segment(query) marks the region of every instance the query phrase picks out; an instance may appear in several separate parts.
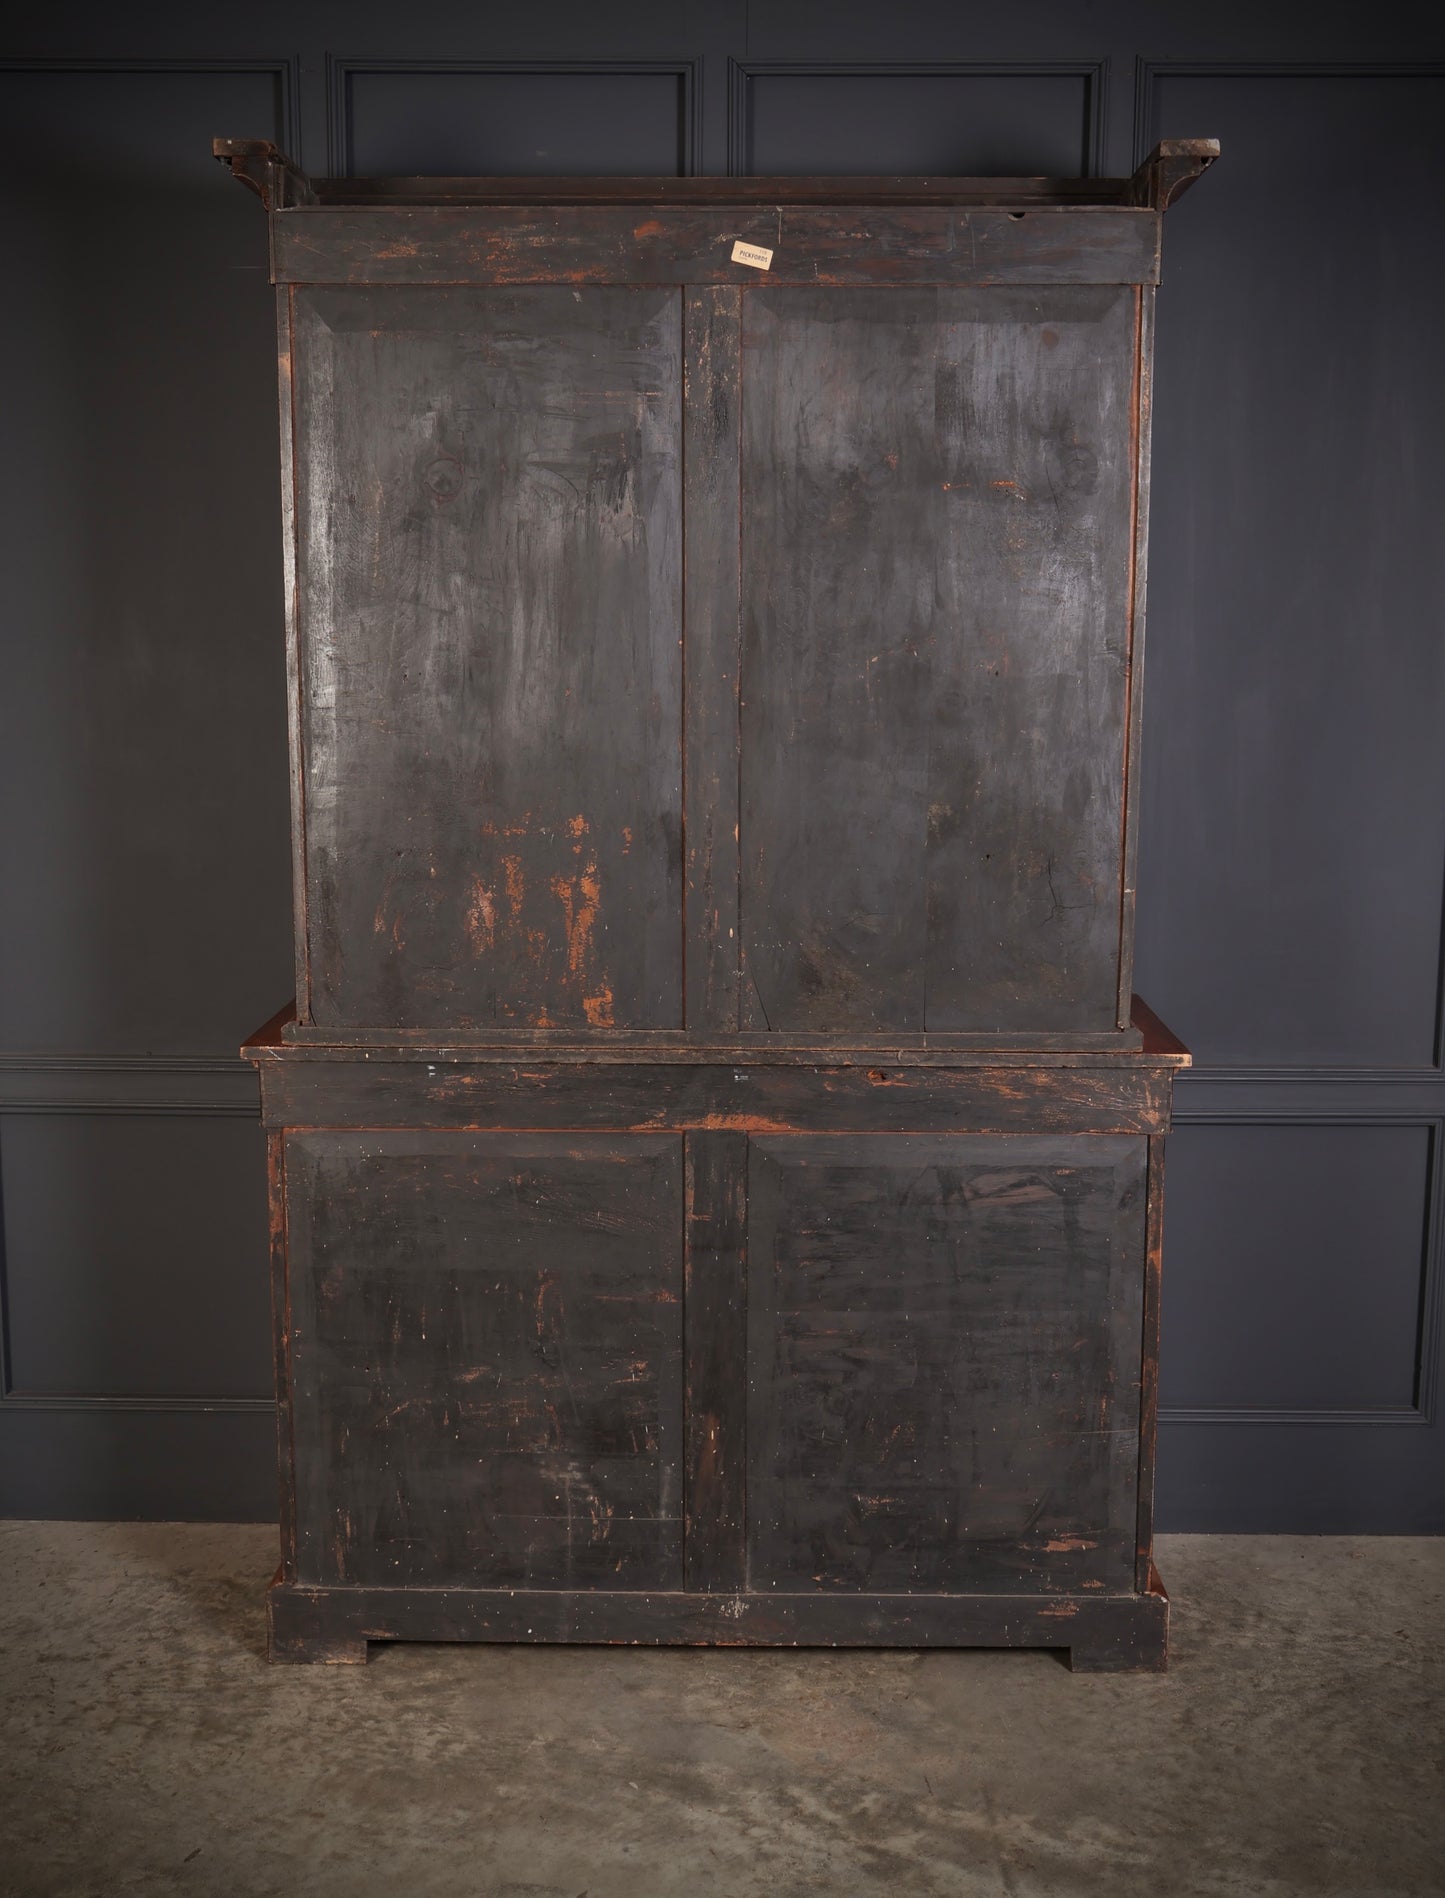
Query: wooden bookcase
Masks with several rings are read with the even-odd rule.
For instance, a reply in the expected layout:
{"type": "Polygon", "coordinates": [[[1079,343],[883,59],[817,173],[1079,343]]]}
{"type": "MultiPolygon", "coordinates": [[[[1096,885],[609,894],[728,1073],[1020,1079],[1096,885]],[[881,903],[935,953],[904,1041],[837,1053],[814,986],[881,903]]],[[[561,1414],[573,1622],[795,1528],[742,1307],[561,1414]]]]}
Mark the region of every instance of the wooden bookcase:
{"type": "Polygon", "coordinates": [[[1054,1646],[1087,1667],[1162,1667],[1168,1607],[1150,1555],[1164,1134],[1182,1048],[1131,994],[1153,295],[1163,209],[1215,156],[1211,141],[1165,143],[1132,179],[309,180],[264,142],[217,141],[216,152],[267,206],[279,317],[297,953],[297,1002],[252,1040],[270,1145],[283,1560],[269,1599],[273,1658],[362,1659],[373,1639],[1054,1646]]]}

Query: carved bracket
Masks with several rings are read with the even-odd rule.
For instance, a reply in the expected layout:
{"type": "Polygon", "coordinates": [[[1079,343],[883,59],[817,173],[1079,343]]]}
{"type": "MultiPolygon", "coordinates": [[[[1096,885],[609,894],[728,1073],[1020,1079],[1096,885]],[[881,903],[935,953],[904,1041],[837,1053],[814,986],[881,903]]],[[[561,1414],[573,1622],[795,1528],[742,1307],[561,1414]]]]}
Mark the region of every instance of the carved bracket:
{"type": "Polygon", "coordinates": [[[1161,141],[1135,172],[1129,182],[1128,202],[1163,212],[1219,158],[1220,147],[1217,139],[1167,139],[1161,141]]]}
{"type": "Polygon", "coordinates": [[[214,138],[212,146],[214,156],[229,168],[240,182],[258,195],[267,211],[300,204],[314,203],[316,199],[310,179],[268,140],[214,138]]]}

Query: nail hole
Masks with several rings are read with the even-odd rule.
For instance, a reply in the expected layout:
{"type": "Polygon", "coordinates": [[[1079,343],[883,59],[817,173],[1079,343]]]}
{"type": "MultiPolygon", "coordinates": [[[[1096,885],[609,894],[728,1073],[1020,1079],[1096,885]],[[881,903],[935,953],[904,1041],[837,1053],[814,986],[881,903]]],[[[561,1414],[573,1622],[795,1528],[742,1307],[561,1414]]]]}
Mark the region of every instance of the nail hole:
{"type": "Polygon", "coordinates": [[[1020,220],[1026,215],[1021,211],[1016,211],[1008,214],[1010,218],[1015,221],[1020,220]]]}

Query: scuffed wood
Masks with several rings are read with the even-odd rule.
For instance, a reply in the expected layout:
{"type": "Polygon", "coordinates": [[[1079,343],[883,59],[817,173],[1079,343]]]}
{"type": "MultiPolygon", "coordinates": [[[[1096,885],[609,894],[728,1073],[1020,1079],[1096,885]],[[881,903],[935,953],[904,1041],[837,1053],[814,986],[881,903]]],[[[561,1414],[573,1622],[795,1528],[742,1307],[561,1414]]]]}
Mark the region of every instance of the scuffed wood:
{"type": "Polygon", "coordinates": [[[324,1027],[681,1027],[681,333],[676,295],[657,290],[544,288],[510,292],[309,292],[297,298],[298,513],[307,945],[311,1019],[324,1027]]]}
{"type": "Polygon", "coordinates": [[[1129,691],[1130,412],[1138,341],[1132,291],[808,290],[753,290],[745,305],[742,879],[743,955],[769,1030],[1112,1033],[1118,1021],[1122,806],[1129,691]]]}
{"type": "Polygon", "coordinates": [[[1213,153],[1168,141],[1134,180],[308,181],[263,141],[217,151],[268,204],[280,306],[298,934],[297,1009],[252,1038],[269,1135],[284,1565],[269,1601],[274,1659],[363,1661],[371,1638],[1049,1645],[1083,1668],[1162,1667],[1169,1609],[1151,1560],[1163,1135],[1184,1050],[1130,995],[1153,303],[1162,210],[1213,153]],[[733,260],[738,240],[772,256],[765,274],[733,260]]]}
{"type": "Polygon", "coordinates": [[[748,1423],[749,1575],[754,1587],[860,1591],[1123,1591],[1133,1586],[1138,1473],[1140,1314],[1145,1148],[1143,1140],[884,1136],[762,1136],[750,1143],[748,1282],[750,1397],[748,1423]]]}
{"type": "Polygon", "coordinates": [[[746,1316],[747,1138],[740,1133],[689,1133],[686,1142],[686,1209],[685,1374],[687,1425],[686,1584],[688,1590],[717,1592],[741,1589],[746,1583],[746,1418],[748,1375],[746,1316]]]}
{"type": "Polygon", "coordinates": [[[1159,142],[1129,180],[1126,189],[1126,202],[1149,207],[1161,213],[1166,210],[1195,183],[1220,155],[1219,141],[1212,139],[1167,139],[1159,142]]]}
{"type": "Polygon", "coordinates": [[[277,1404],[276,1414],[279,1522],[282,1563],[278,1579],[293,1581],[296,1575],[296,1482],[290,1346],[291,1330],[289,1259],[286,1207],[285,1138],[280,1131],[267,1133],[268,1222],[273,1372],[277,1404]]]}
{"type": "Polygon", "coordinates": [[[1154,1671],[1164,1663],[1168,1602],[1161,1593],[1082,1597],[987,1594],[827,1594],[780,1591],[701,1594],[621,1591],[281,1587],[271,1593],[270,1610],[277,1658],[304,1657],[314,1643],[399,1640],[831,1647],[1028,1647],[1070,1650],[1077,1667],[1154,1671]]]}
{"type": "Polygon", "coordinates": [[[1031,1068],[951,1069],[887,1063],[833,1067],[732,1064],[556,1064],[533,1060],[510,1065],[444,1059],[422,1067],[379,1058],[342,1062],[285,1061],[265,1070],[264,1112],[269,1124],[296,1126],[430,1126],[505,1130],[517,1127],[700,1131],[836,1130],[927,1131],[1155,1133],[1168,1125],[1169,1080],[1159,1071],[1031,1068]]]}
{"type": "Polygon", "coordinates": [[[724,287],[688,290],[684,295],[685,353],[684,467],[686,739],[686,1027],[692,1035],[727,1034],[739,1028],[738,845],[739,536],[739,468],[741,290],[724,287]]]}
{"type": "Polygon", "coordinates": [[[1161,1287],[1166,1139],[1156,1136],[1148,1141],[1147,1199],[1141,1345],[1138,1501],[1136,1536],[1136,1587],[1147,1589],[1154,1571],[1153,1548],[1161,1326],[1161,1287]]]}
{"type": "Polygon", "coordinates": [[[778,201],[765,205],[677,206],[375,206],[364,211],[313,207],[284,211],[273,218],[273,264],[276,282],[374,285],[747,283],[757,275],[731,257],[737,241],[774,251],[770,283],[861,285],[953,283],[978,285],[1121,284],[1158,281],[1159,214],[1147,208],[1041,206],[1022,210],[857,204],[842,209],[778,201]]]}
{"type": "Polygon", "coordinates": [[[286,1143],[297,1508],[296,1576],[305,1583],[467,1585],[483,1575],[495,1586],[679,1587],[682,1580],[682,1152],[679,1138],[385,1132],[289,1134],[286,1143]]]}

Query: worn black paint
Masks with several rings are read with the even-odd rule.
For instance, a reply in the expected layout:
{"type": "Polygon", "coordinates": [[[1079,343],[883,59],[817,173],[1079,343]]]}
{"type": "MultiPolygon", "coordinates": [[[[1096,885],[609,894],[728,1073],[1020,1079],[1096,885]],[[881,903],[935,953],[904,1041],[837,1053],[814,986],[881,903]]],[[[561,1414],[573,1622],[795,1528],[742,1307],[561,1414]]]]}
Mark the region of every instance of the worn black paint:
{"type": "Polygon", "coordinates": [[[1134,1586],[1145,1149],[1144,1140],[766,1135],[749,1145],[749,1581],[754,1588],[878,1591],[1126,1590],[1134,1586]]]}
{"type": "Polygon", "coordinates": [[[326,1026],[681,1026],[680,475],[681,326],[676,296],[657,290],[548,288],[500,292],[299,291],[291,343],[297,426],[297,556],[310,1018],[326,1026]]]}
{"type": "MultiPolygon", "coordinates": [[[[284,1526],[280,1605],[310,1588],[679,1590],[708,1599],[762,1592],[1064,1597],[1065,1619],[1096,1591],[1120,1603],[1123,1665],[1162,1665],[1164,1632],[1148,1582],[1153,1365],[1144,1300],[1161,1210],[1145,1174],[1182,1052],[1151,1017],[1120,1012],[1129,963],[1135,529],[1143,487],[1141,270],[1116,269],[1113,232],[1140,232],[1152,257],[1168,192],[1152,166],[1083,209],[1074,187],[1026,210],[840,201],[736,212],[715,202],[404,207],[313,185],[269,147],[220,142],[216,153],[269,208],[281,314],[283,447],[294,458],[292,672],[301,996],[253,1042],[270,1126],[284,1526]],[[775,276],[735,287],[720,264],[737,229],[774,238],[775,276]]],[[[358,1647],[343,1599],[325,1594],[306,1631],[272,1629],[277,1659],[358,1647]]],[[[957,1638],[949,1617],[901,1618],[918,1640],[957,1638]]],[[[1213,148],[1168,154],[1194,176],[1213,148]]]]}
{"type": "Polygon", "coordinates": [[[755,290],[744,299],[742,889],[745,957],[761,1016],[772,1029],[1109,1031],[1116,1022],[1123,873],[1120,844],[1130,657],[1136,298],[1130,290],[755,290]]]}
{"type": "Polygon", "coordinates": [[[464,1585],[485,1574],[496,1586],[678,1586],[682,1559],[681,1409],[682,1155],[680,1138],[386,1132],[293,1134],[285,1143],[285,1183],[290,1325],[285,1326],[295,1435],[297,1579],[309,1583],[464,1585]]]}
{"type": "Polygon", "coordinates": [[[1016,1646],[1067,1651],[1074,1672],[1159,1671],[1165,1664],[1170,1602],[1156,1576],[1147,1592],[1122,1596],[858,1594],[738,1593],[708,1596],[678,1592],[363,1588],[317,1589],[284,1583],[269,1592],[270,1652],[279,1660],[365,1662],[369,1640],[484,1641],[542,1640],[575,1643],[830,1647],[1016,1646]]]}
{"type": "Polygon", "coordinates": [[[297,1526],[274,1607],[277,1658],[358,1657],[356,1614],[381,1638],[496,1638],[513,1625],[541,1638],[785,1641],[1017,1641],[1074,1646],[1077,1664],[1161,1666],[1165,1625],[1149,1589],[1149,1444],[1159,1196],[1150,1194],[1178,1048],[1141,1008],[1147,1048],[1079,1067],[1076,1054],[1034,1055],[1034,1065],[877,1068],[858,1049],[826,1070],[785,1059],[759,1065],[760,1095],[744,1069],[538,1060],[527,1070],[438,1048],[375,1066],[368,1050],[288,1046],[278,1022],[252,1047],[279,1122],[272,1208],[281,1273],[275,1302],[284,1494],[297,1526]],[[496,1587],[558,1591],[543,1611],[518,1624],[483,1610],[496,1587]],[[414,1606],[398,1616],[373,1590],[401,1586],[414,1606]],[[648,1620],[635,1591],[672,1591],[648,1620]],[[577,1590],[602,1591],[611,1608],[581,1610],[577,1590]],[[1037,1604],[1015,1613],[993,1599],[1013,1593],[1037,1604]],[[1122,1101],[1141,1129],[1120,1134],[1122,1101]]]}

